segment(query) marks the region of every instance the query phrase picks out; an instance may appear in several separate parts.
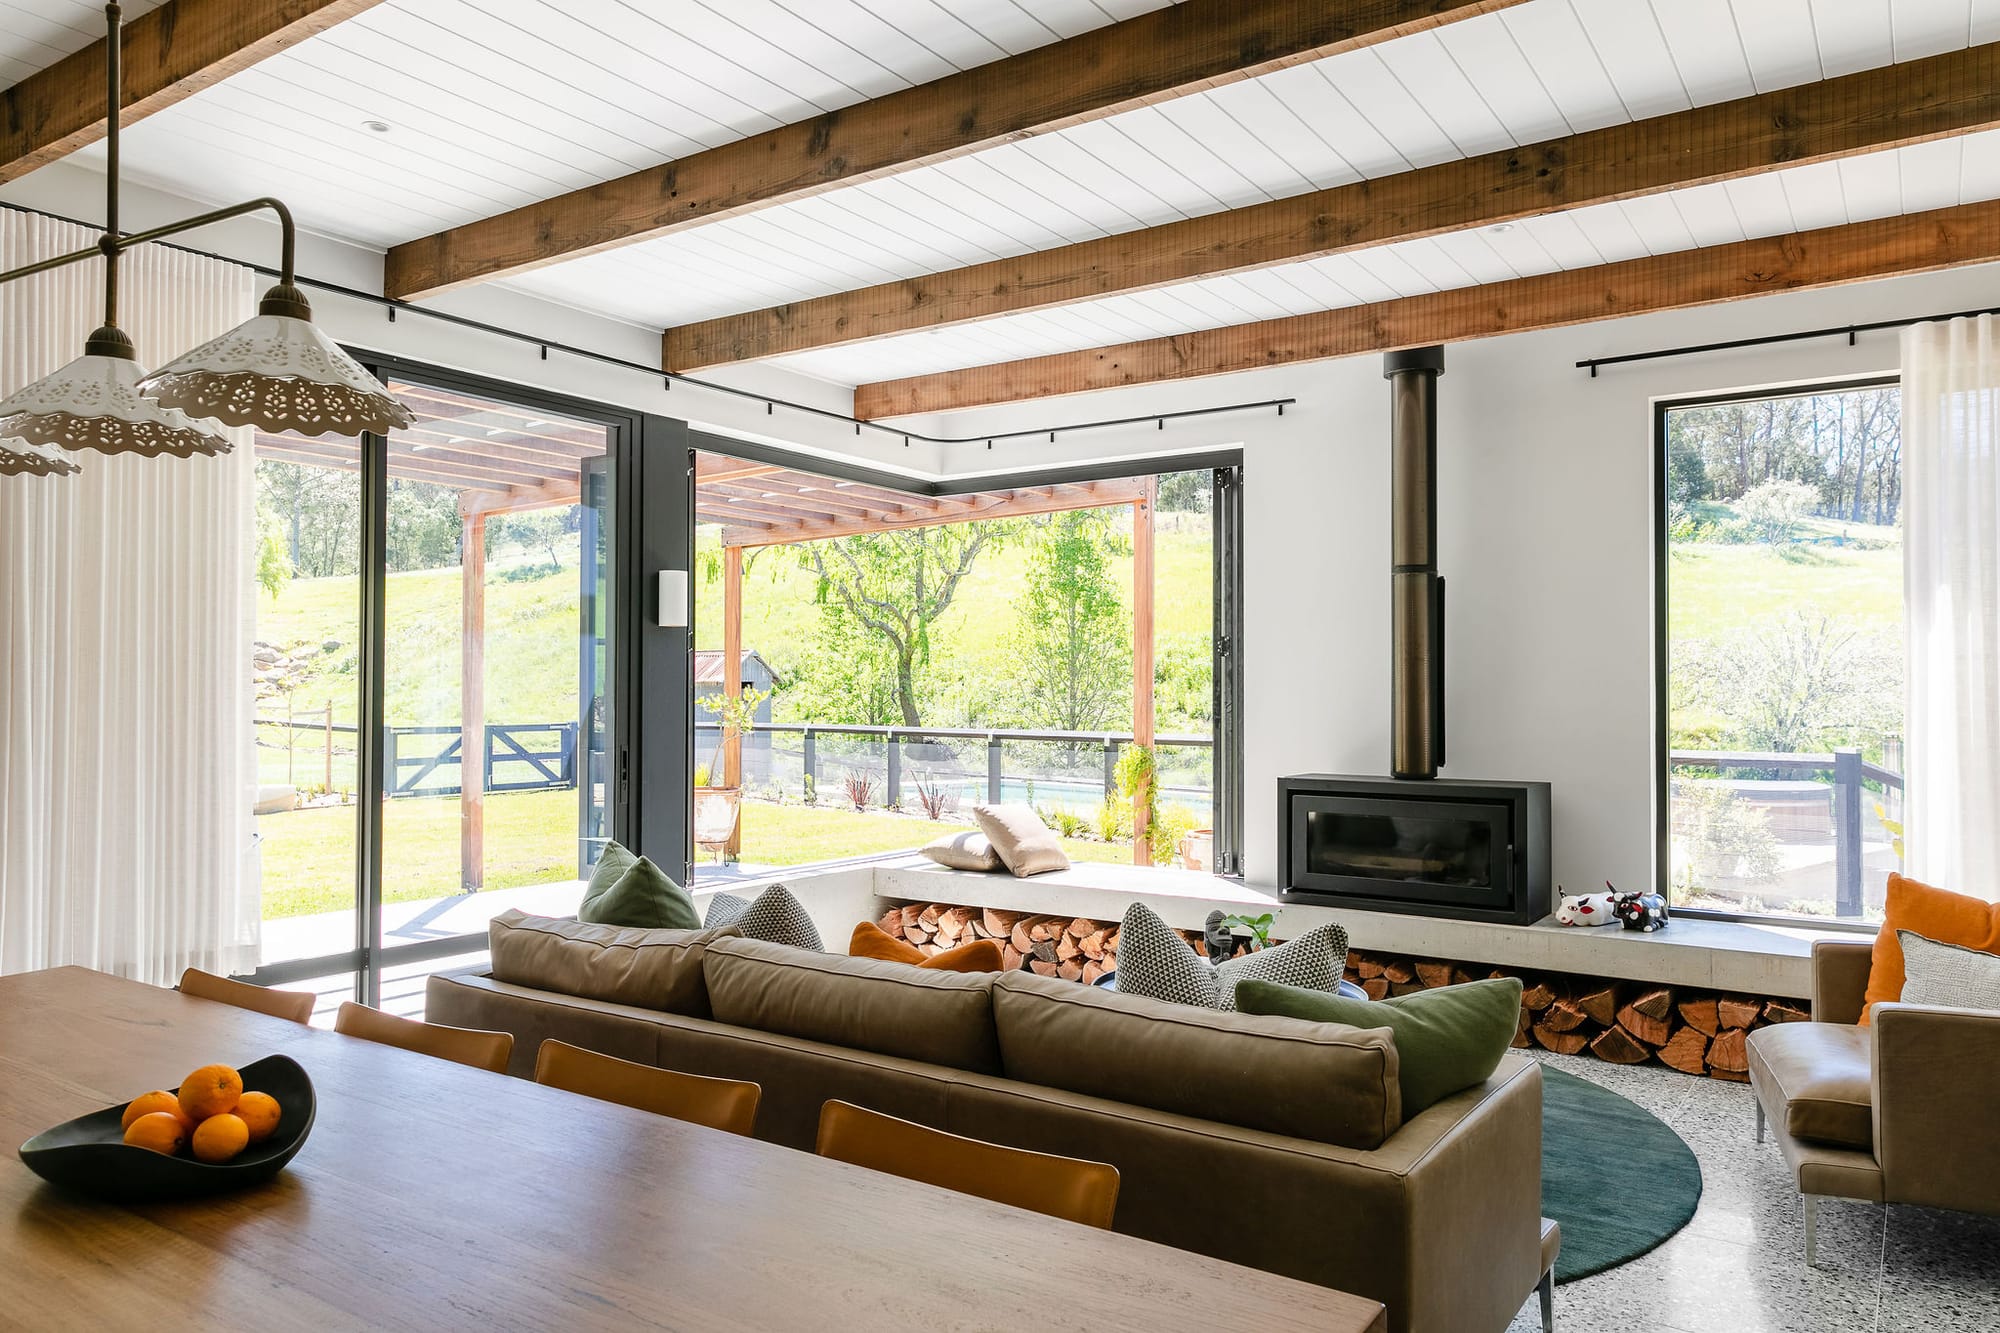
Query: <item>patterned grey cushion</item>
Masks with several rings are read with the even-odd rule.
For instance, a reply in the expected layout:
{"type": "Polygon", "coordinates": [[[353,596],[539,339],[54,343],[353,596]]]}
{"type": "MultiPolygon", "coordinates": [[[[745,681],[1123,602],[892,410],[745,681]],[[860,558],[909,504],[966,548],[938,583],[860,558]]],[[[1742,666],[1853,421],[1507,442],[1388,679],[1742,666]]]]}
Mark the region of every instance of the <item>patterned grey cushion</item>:
{"type": "Polygon", "coordinates": [[[1906,979],[1900,1000],[1905,1003],[1996,1011],[2000,1011],[2000,955],[1935,941],[1908,930],[1897,931],[1905,958],[1906,979]]]}
{"type": "Polygon", "coordinates": [[[1118,991],[1199,1007],[1233,1011],[1235,986],[1246,976],[1309,989],[1335,991],[1342,976],[1349,942],[1343,926],[1324,924],[1291,941],[1214,966],[1199,955],[1183,938],[1150,909],[1136,902],[1126,911],[1121,925],[1117,958],[1118,991]]]}
{"type": "Polygon", "coordinates": [[[803,905],[782,885],[773,885],[752,900],[726,893],[717,893],[710,901],[704,921],[705,929],[735,924],[745,937],[817,952],[824,952],[820,935],[803,905]]]}

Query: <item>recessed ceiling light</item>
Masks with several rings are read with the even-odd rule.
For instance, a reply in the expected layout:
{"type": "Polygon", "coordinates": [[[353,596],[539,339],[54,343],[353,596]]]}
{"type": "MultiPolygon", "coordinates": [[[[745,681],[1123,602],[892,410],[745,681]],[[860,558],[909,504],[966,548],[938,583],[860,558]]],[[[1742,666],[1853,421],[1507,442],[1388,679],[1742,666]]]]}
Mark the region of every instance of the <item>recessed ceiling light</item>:
{"type": "Polygon", "coordinates": [[[1511,232],[1514,228],[1514,224],[1503,222],[1491,226],[1488,230],[1495,234],[1511,232]]]}
{"type": "Polygon", "coordinates": [[[362,128],[374,133],[383,134],[390,132],[391,126],[387,122],[375,119],[361,121],[362,128]]]}

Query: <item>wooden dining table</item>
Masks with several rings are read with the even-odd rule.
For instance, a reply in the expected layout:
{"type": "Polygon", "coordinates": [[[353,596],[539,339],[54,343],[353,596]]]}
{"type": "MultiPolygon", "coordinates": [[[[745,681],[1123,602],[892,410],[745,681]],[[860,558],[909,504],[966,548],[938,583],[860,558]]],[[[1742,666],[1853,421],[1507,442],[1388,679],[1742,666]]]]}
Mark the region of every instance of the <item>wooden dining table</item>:
{"type": "Polygon", "coordinates": [[[197,1066],[286,1053],[308,1070],[319,1100],[315,1127],[297,1158],[274,1180],[235,1194],[133,1207],[99,1202],[44,1183],[13,1155],[0,1170],[0,1326],[28,1329],[555,1329],[880,1330],[909,1329],[1245,1330],[1374,1333],[1387,1327],[1380,1303],[1116,1233],[1089,1228],[779,1147],[75,967],[0,977],[0,1130],[17,1144],[49,1126],[178,1081],[197,1066]]]}

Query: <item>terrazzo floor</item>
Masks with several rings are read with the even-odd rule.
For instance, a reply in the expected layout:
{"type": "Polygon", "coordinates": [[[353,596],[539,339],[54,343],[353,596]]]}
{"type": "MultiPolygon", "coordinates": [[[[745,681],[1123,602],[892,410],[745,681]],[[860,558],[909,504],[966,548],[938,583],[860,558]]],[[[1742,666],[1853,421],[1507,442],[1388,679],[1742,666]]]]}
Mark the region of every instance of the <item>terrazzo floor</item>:
{"type": "MultiPolygon", "coordinates": [[[[1621,1267],[1555,1288],[1557,1333],[1992,1333],[2000,1328],[2000,1219],[1917,1208],[1824,1201],[1820,1207],[1817,1267],[1804,1266],[1802,1213],[1777,1146],[1753,1142],[1753,1102],[1747,1085],[1689,1077],[1660,1067],[1627,1067],[1540,1052],[1545,1062],[1625,1096],[1662,1118],[1693,1148],[1702,1168],[1705,1188],[1696,1214],[1684,1229],[1657,1249],[1621,1267]]],[[[1537,1333],[1542,1325],[1532,1296],[1508,1333],[1537,1333]]],[[[1992,1132],[1992,1126],[1967,1126],[1970,1132],[1992,1132]]]]}

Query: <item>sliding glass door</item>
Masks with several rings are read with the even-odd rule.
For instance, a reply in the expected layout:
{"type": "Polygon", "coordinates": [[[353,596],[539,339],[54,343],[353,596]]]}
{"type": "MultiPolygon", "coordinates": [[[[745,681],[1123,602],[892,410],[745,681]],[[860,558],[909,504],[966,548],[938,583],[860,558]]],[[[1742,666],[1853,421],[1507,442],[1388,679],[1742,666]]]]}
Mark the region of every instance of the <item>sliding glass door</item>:
{"type": "Polygon", "coordinates": [[[406,1013],[420,1009],[424,974],[483,954],[489,918],[510,906],[548,915],[571,913],[614,825],[619,611],[617,461],[638,431],[630,417],[388,366],[375,368],[416,419],[412,427],[356,444],[260,438],[260,510],[268,564],[287,575],[260,605],[260,671],[275,682],[259,709],[260,750],[278,818],[265,820],[265,945],[258,979],[286,984],[315,979],[331,1001],[352,994],[406,1013]]]}

